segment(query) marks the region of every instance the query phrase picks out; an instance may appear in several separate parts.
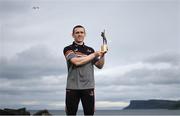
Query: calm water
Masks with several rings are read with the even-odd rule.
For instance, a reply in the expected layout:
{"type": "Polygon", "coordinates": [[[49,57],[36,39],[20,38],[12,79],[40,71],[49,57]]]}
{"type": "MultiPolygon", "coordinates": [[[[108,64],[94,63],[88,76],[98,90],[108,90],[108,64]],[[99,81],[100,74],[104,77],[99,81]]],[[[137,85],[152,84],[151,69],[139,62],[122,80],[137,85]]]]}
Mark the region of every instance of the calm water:
{"type": "MultiPolygon", "coordinates": [[[[180,110],[97,110],[95,113],[95,115],[127,115],[125,116],[130,115],[128,116],[133,115],[139,115],[144,116],[142,115],[146,116],[144,115],[152,116],[150,115],[155,116],[164,115],[168,116],[169,114],[169,116],[176,115],[180,116],[180,110]]],[[[66,115],[64,111],[62,110],[49,110],[49,112],[53,115],[66,115]]],[[[77,114],[78,115],[83,115],[83,111],[81,110],[79,110],[77,114]]],[[[30,111],[32,114],[36,112],[37,111],[32,110],[34,111],[30,111]]]]}

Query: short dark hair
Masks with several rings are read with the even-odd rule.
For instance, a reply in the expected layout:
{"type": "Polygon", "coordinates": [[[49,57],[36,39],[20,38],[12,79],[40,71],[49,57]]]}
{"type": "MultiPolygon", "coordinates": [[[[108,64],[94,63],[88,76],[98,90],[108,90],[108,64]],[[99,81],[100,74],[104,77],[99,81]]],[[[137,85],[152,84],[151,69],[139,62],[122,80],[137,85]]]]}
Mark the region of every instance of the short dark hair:
{"type": "Polygon", "coordinates": [[[83,28],[85,33],[85,28],[81,25],[77,25],[75,26],[74,27],[72,33],[73,31],[73,35],[75,30],[77,28],[83,28]]]}

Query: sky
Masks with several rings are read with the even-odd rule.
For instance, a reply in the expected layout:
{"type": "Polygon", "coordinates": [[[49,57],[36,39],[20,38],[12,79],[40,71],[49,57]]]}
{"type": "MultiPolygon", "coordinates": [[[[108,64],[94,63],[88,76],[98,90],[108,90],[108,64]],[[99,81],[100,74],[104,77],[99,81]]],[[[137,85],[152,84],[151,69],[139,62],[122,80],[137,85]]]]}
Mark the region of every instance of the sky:
{"type": "Polygon", "coordinates": [[[28,109],[64,109],[65,105],[65,91],[67,75],[67,70],[66,61],[63,52],[63,48],[74,41],[71,35],[73,26],[80,24],[86,28],[87,35],[85,39],[85,44],[92,47],[98,52],[102,43],[101,33],[105,28],[109,51],[108,51],[105,57],[105,65],[103,69],[99,69],[95,68],[95,81],[96,109],[121,109],[129,105],[130,100],[144,100],[153,99],[180,100],[180,71],[180,1],[176,0],[0,0],[0,110],[6,107],[11,108],[18,108],[25,107],[28,109]]]}

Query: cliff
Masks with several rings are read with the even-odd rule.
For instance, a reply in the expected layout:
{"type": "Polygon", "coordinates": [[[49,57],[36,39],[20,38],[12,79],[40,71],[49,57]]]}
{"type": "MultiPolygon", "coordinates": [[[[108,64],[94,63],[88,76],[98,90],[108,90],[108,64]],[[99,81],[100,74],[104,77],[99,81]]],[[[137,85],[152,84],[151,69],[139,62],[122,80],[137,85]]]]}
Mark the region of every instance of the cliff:
{"type": "Polygon", "coordinates": [[[131,104],[123,109],[180,109],[180,101],[164,100],[131,100],[130,103],[131,104]]]}

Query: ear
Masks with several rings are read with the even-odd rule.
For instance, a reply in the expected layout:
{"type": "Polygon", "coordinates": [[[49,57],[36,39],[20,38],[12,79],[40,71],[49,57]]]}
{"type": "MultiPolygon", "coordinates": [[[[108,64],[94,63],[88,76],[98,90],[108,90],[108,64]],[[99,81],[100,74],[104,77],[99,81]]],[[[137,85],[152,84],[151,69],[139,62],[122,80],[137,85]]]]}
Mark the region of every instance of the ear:
{"type": "Polygon", "coordinates": [[[71,34],[74,39],[74,34],[73,33],[71,34]]]}

